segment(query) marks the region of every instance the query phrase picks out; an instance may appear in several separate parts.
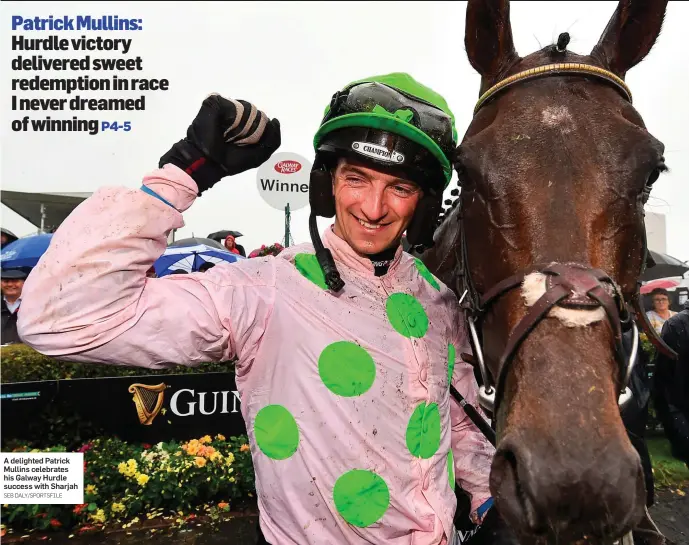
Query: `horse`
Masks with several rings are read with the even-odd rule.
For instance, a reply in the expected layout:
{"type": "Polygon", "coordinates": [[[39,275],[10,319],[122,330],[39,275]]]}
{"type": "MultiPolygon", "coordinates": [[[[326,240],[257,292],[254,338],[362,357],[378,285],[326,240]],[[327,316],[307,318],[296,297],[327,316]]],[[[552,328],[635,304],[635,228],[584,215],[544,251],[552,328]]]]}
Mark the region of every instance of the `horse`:
{"type": "Polygon", "coordinates": [[[632,92],[624,81],[626,73],[646,57],[660,34],[668,0],[621,0],[591,54],[579,55],[568,50],[569,34],[561,34],[556,43],[521,58],[513,45],[508,0],[468,0],[464,41],[470,64],[482,78],[473,118],[455,154],[459,197],[445,211],[434,236],[434,247],[415,252],[431,271],[454,291],[466,313],[471,355],[481,375],[480,403],[492,417],[498,438],[489,482],[496,506],[521,543],[608,543],[627,535],[647,513],[642,466],[622,423],[619,404],[628,398],[627,382],[634,358],[621,346],[624,332],[634,336],[632,352],[638,349],[637,320],[652,335],[638,302],[638,279],[646,263],[644,204],[665,166],[663,144],[650,134],[632,103],[632,92]]]}

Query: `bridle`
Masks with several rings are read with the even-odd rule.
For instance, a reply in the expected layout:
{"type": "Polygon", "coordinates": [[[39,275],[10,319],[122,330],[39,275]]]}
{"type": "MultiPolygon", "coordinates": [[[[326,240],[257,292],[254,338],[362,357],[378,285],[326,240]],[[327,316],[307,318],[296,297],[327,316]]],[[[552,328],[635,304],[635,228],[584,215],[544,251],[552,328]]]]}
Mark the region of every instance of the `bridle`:
{"type": "MultiPolygon", "coordinates": [[[[495,414],[509,366],[521,344],[541,321],[556,307],[583,310],[603,309],[612,331],[616,359],[619,366],[619,404],[621,408],[631,400],[632,394],[628,386],[638,352],[639,334],[633,313],[650,340],[659,351],[672,358],[678,357],[657,335],[644,312],[638,287],[630,302],[625,302],[622,292],[607,273],[580,263],[549,263],[535,264],[499,282],[482,295],[478,293],[468,268],[468,257],[463,215],[460,204],[459,216],[460,246],[458,256],[457,293],[461,294],[460,303],[467,317],[470,341],[483,383],[479,388],[479,403],[487,412],[495,414]],[[486,315],[501,297],[512,290],[521,286],[527,275],[538,272],[545,275],[545,292],[527,311],[511,332],[499,360],[496,379],[492,381],[485,362],[478,332],[486,315]],[[633,334],[631,352],[626,356],[621,335],[631,329],[633,334]]],[[[595,66],[579,63],[557,63],[526,70],[503,79],[482,94],[474,109],[474,115],[497,94],[509,87],[534,78],[577,74],[596,78],[611,84],[631,103],[632,95],[625,82],[613,73],[595,66]]],[[[644,225],[642,267],[637,279],[644,273],[648,252],[644,225]]]]}

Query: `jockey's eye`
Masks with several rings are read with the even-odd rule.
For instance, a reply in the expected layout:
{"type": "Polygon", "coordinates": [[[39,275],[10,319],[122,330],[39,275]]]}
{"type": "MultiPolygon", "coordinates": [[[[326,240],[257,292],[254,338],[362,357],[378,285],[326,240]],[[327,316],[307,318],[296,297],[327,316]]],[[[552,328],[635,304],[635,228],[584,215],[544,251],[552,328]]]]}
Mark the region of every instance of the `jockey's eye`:
{"type": "Polygon", "coordinates": [[[402,184],[397,184],[391,187],[398,195],[405,197],[413,195],[415,193],[415,189],[413,187],[402,184]]]}
{"type": "Polygon", "coordinates": [[[358,176],[352,175],[348,175],[345,177],[345,181],[350,184],[355,185],[361,184],[365,182],[366,181],[362,178],[358,176]]]}

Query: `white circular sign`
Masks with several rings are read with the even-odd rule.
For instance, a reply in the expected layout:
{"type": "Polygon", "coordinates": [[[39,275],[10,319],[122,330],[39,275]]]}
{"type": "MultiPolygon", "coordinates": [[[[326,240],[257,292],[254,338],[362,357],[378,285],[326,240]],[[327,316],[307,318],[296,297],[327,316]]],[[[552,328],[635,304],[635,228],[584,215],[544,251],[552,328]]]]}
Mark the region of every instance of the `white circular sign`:
{"type": "Polygon", "coordinates": [[[257,169],[257,185],[259,193],[267,204],[283,212],[289,202],[290,212],[299,209],[309,204],[309,184],[312,165],[307,159],[297,154],[289,152],[276,153],[266,162],[257,169]]]}

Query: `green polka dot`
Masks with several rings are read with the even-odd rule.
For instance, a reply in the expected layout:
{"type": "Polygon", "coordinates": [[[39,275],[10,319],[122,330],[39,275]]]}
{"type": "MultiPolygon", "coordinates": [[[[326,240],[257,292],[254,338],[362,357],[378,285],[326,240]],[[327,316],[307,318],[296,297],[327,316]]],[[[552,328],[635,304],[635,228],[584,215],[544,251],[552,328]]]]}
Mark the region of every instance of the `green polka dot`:
{"type": "Polygon", "coordinates": [[[388,508],[390,499],[389,490],[385,482],[379,475],[367,470],[351,470],[339,477],[334,485],[333,498],[336,508],[345,521],[354,526],[364,528],[380,520],[388,508]]]}
{"type": "Polygon", "coordinates": [[[452,450],[448,450],[447,465],[448,475],[450,487],[454,490],[456,485],[455,476],[454,461],[453,454],[452,450]]]}
{"type": "Polygon", "coordinates": [[[294,257],[295,266],[300,273],[319,287],[323,289],[328,289],[323,271],[322,271],[315,255],[304,253],[300,253],[294,257]]]}
{"type": "Polygon", "coordinates": [[[456,354],[454,345],[450,343],[448,346],[448,383],[452,385],[452,378],[455,365],[455,360],[456,354]]]}
{"type": "Polygon", "coordinates": [[[389,321],[395,330],[402,335],[409,338],[412,337],[420,338],[424,336],[428,329],[429,324],[427,315],[423,307],[415,297],[404,293],[394,293],[388,297],[386,304],[386,310],[389,321]]]}
{"type": "Polygon", "coordinates": [[[323,382],[329,390],[338,395],[346,397],[358,396],[368,391],[375,379],[376,369],[374,361],[367,351],[354,343],[346,341],[339,341],[331,344],[324,349],[319,358],[319,373],[323,382]]]}
{"type": "Polygon", "coordinates": [[[268,405],[260,410],[257,414],[254,421],[254,433],[256,442],[261,451],[270,458],[280,460],[287,459],[295,453],[298,447],[299,439],[299,431],[295,419],[286,408],[280,405],[268,405]]]}
{"type": "Polygon", "coordinates": [[[426,459],[432,457],[437,451],[440,445],[441,427],[440,413],[436,403],[427,404],[423,402],[417,406],[410,419],[407,427],[406,436],[406,441],[408,449],[414,456],[426,459]]]}
{"type": "Polygon", "coordinates": [[[440,287],[437,281],[432,274],[421,260],[415,257],[415,262],[417,269],[421,276],[427,280],[431,286],[435,288],[436,290],[440,291],[440,287]]]}

